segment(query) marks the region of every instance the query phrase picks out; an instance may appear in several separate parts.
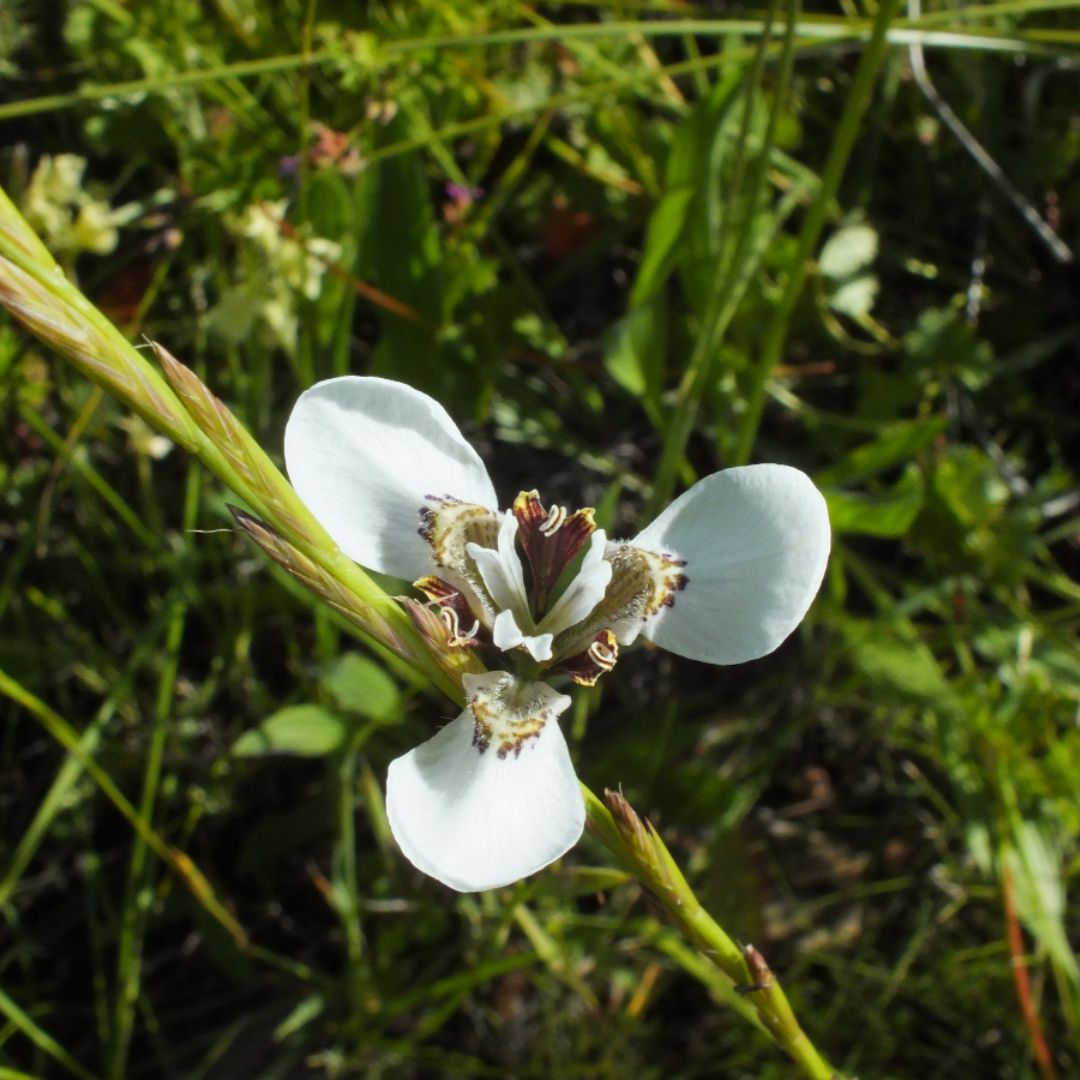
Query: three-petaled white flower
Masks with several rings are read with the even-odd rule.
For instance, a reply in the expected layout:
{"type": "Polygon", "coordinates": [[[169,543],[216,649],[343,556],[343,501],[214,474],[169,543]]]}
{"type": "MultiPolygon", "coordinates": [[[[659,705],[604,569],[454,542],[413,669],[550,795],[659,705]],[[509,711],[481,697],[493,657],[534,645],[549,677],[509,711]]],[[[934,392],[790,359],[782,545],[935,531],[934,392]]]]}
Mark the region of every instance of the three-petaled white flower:
{"type": "Polygon", "coordinates": [[[619,648],[641,635],[680,655],[709,663],[733,664],[763,656],[777,647],[802,619],[821,582],[831,541],[824,498],[804,474],[788,466],[763,464],[716,472],[695,484],[631,541],[609,541],[588,509],[544,508],[536,491],[523,493],[503,513],[484,464],[437,401],[403,384],[376,378],[342,377],[317,384],[301,396],[285,429],[285,454],[290,478],[300,496],[346,555],[370,569],[414,581],[443,620],[446,647],[474,647],[495,671],[463,677],[467,708],[434,737],[390,764],[386,805],[392,831],[406,857],[420,869],[461,892],[505,885],[550,864],[578,841],[584,825],[584,803],[557,719],[571,701],[539,678],[558,674],[589,685],[615,665],[619,648]]]}

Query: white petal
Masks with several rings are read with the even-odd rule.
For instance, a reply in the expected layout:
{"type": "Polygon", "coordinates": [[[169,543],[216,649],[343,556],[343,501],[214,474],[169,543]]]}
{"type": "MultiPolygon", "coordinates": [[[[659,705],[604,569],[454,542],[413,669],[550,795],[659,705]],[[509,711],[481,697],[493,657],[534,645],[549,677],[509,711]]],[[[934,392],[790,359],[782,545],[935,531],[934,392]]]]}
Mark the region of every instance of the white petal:
{"type": "Polygon", "coordinates": [[[800,622],[821,585],[831,543],[826,503],[810,479],[799,470],[781,465],[763,464],[725,470],[706,477],[684,493],[632,542],[634,546],[685,560],[686,586],[643,627],[643,633],[658,645],[688,658],[729,665],[757,658],[774,650],[800,622]]]}
{"type": "Polygon", "coordinates": [[[442,407],[430,397],[405,385],[384,379],[347,376],[318,383],[300,396],[285,431],[285,455],[289,476],[300,497],[348,557],[371,569],[412,580],[432,570],[430,548],[418,532],[426,496],[450,497],[495,510],[498,502],[485,466],[442,407]]]}
{"type": "Polygon", "coordinates": [[[511,610],[505,608],[496,617],[492,626],[493,642],[498,649],[505,651],[522,644],[524,637],[511,610]]]}
{"type": "Polygon", "coordinates": [[[590,538],[590,544],[577,575],[541,623],[539,627],[557,633],[580,622],[591,612],[603,597],[612,576],[612,564],[604,559],[606,544],[605,530],[596,529],[590,538]]]}
{"type": "Polygon", "coordinates": [[[554,638],[554,633],[542,633],[544,634],[528,635],[524,636],[522,644],[534,659],[541,662],[551,660],[553,653],[552,646],[554,638]]]}
{"type": "MultiPolygon", "coordinates": [[[[563,735],[554,716],[522,744],[520,752],[499,757],[494,743],[481,750],[474,743],[474,716],[468,708],[459,717],[425,743],[391,763],[387,781],[387,811],[392,832],[406,857],[419,869],[459,892],[470,892],[499,887],[536,872],[564,854],[580,837],[584,824],[584,804],[563,735]]],[[[547,695],[549,712],[561,712],[570,701],[541,683],[534,687],[547,695]]],[[[475,677],[480,680],[514,679],[505,672],[475,677]]]]}
{"type": "Polygon", "coordinates": [[[486,548],[472,542],[466,544],[466,552],[475,562],[485,585],[497,609],[511,609],[517,612],[528,612],[528,607],[522,566],[515,548],[515,540],[518,529],[518,522],[513,514],[505,513],[499,528],[497,549],[486,548]]]}

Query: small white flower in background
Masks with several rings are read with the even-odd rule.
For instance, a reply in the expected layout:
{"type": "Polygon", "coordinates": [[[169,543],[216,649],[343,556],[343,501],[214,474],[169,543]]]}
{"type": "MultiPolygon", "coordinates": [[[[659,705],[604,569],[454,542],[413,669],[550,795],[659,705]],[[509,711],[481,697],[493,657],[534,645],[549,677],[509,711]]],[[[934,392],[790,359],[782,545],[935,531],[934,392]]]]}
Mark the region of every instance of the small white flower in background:
{"type": "Polygon", "coordinates": [[[83,187],[83,179],[87,164],[86,159],[74,154],[42,155],[22,198],[22,208],[27,220],[40,234],[51,250],[61,256],[74,256],[83,251],[101,255],[109,254],[115,249],[119,238],[119,227],[129,223],[138,214],[139,208],[133,204],[113,209],[107,201],[95,197],[83,187]]]}
{"type": "Polygon", "coordinates": [[[342,246],[326,238],[308,235],[291,226],[287,220],[287,200],[261,202],[248,206],[241,214],[227,217],[228,228],[243,240],[238,250],[234,284],[227,288],[211,310],[209,326],[232,342],[244,342],[258,332],[269,342],[292,351],[297,339],[301,298],[314,301],[321,295],[328,264],[340,259],[342,246]]]}
{"type": "Polygon", "coordinates": [[[346,555],[370,569],[413,581],[440,613],[449,647],[475,647],[497,671],[464,677],[467,709],[433,738],[392,763],[387,782],[387,809],[392,830],[405,855],[420,869],[461,892],[505,885],[549,865],[577,842],[584,826],[584,805],[557,718],[571,702],[539,679],[559,674],[589,685],[615,666],[620,649],[641,635],[680,655],[709,663],[734,664],[772,652],[802,619],[822,580],[831,540],[825,501],[806,475],[788,466],[763,464],[720,471],[697,482],[632,541],[611,541],[594,523],[592,510],[544,506],[536,491],[519,493],[510,510],[502,512],[486,467],[439,403],[403,384],[376,378],[344,377],[319,383],[301,396],[288,422],[284,441],[288,471],[295,489],[346,555]]]}

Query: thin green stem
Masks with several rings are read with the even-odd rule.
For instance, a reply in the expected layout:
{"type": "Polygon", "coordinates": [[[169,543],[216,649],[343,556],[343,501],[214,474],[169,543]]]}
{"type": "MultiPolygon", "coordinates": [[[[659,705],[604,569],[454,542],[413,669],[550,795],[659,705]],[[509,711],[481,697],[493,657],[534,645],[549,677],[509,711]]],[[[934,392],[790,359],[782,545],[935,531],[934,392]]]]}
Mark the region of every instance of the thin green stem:
{"type": "Polygon", "coordinates": [[[737,992],[744,995],[754,1007],[756,1017],[778,1047],[788,1054],[808,1080],[841,1080],[840,1074],[831,1067],[800,1026],[783,989],[759,952],[749,945],[740,948],[703,907],[659,835],[646,820],[641,819],[621,794],[607,791],[605,803],[582,784],[589,831],[625,865],[631,869],[689,941],[729,979],[737,992]]]}
{"type": "Polygon", "coordinates": [[[50,1035],[46,1032],[6,993],[0,988],[0,1013],[6,1017],[11,1025],[19,1030],[44,1053],[69,1072],[83,1080],[95,1080],[94,1074],[75,1059],[50,1035]]]}
{"type": "MultiPolygon", "coordinates": [[[[148,846],[140,834],[136,834],[130,861],[118,949],[115,1008],[106,1076],[122,1080],[141,986],[142,943],[153,898],[153,881],[148,846]]],[[[170,606],[151,733],[138,812],[146,828],[152,829],[171,714],[188,604],[183,596],[185,582],[180,581],[178,594],[170,606]]],[[[186,532],[196,525],[202,471],[188,468],[182,527],[186,532]]]]}
{"type": "Polygon", "coordinates": [[[833,201],[842,179],[864,115],[871,101],[877,76],[887,47],[887,32],[899,6],[899,0],[883,0],[878,9],[870,42],[861,59],[822,174],[821,183],[807,212],[788,279],[765,336],[762,347],[752,371],[746,409],[742,419],[733,463],[739,465],[749,461],[760,424],[769,381],[780,360],[792,316],[833,201]]]}
{"type": "Polygon", "coordinates": [[[337,763],[338,807],[338,836],[334,859],[334,879],[333,884],[335,904],[345,935],[347,968],[346,985],[353,1007],[359,1006],[363,980],[361,968],[364,944],[356,858],[355,822],[357,778],[359,751],[370,730],[359,725],[350,735],[348,744],[337,763]]]}

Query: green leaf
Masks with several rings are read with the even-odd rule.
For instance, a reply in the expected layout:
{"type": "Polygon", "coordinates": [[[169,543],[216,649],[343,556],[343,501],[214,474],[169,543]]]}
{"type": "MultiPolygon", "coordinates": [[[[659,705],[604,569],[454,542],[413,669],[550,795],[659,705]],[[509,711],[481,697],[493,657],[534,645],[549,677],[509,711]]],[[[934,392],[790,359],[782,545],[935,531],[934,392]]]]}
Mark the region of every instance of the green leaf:
{"type": "Polygon", "coordinates": [[[924,379],[928,373],[937,378],[958,380],[971,390],[978,390],[993,377],[995,360],[993,350],[988,343],[979,339],[974,328],[968,324],[960,311],[942,308],[925,310],[919,317],[917,324],[904,338],[904,349],[907,359],[907,366],[924,379]]]}
{"type": "Polygon", "coordinates": [[[342,746],[347,730],[346,722],[340,717],[316,705],[299,705],[285,708],[273,714],[256,727],[242,734],[233,745],[231,752],[234,757],[252,757],[270,754],[292,754],[310,757],[323,756],[334,752],[342,746]]]}
{"type": "Polygon", "coordinates": [[[722,127],[743,76],[741,70],[734,67],[680,125],[675,134],[665,170],[665,193],[650,217],[640,266],[630,297],[630,308],[640,307],[656,295],[673,271],[690,253],[684,240],[709,245],[720,224],[717,218],[720,192],[719,171],[722,127]]]}
{"type": "Polygon", "coordinates": [[[929,648],[913,637],[906,638],[885,628],[852,620],[845,628],[852,662],[862,675],[867,685],[895,692],[903,697],[944,709],[955,707],[955,697],[945,676],[929,648]]]}
{"type": "Polygon", "coordinates": [[[815,478],[820,485],[836,485],[850,483],[877,475],[883,471],[909,462],[945,429],[946,417],[934,417],[924,421],[901,421],[882,427],[875,438],[854,448],[829,469],[817,474],[815,478]]]}
{"type": "MultiPolygon", "coordinates": [[[[385,158],[363,171],[357,181],[355,214],[358,225],[356,275],[411,308],[420,316],[421,322],[382,308],[377,311],[382,332],[372,355],[370,373],[405,381],[415,387],[440,394],[440,365],[431,358],[436,349],[435,328],[443,325],[445,310],[442,282],[443,254],[428,182],[419,154],[400,154],[385,158]]],[[[379,132],[379,147],[407,140],[417,134],[402,113],[379,132]]]]}
{"type": "Polygon", "coordinates": [[[921,475],[916,465],[909,465],[898,482],[893,487],[877,492],[852,492],[826,488],[824,492],[828,506],[831,525],[834,531],[840,533],[852,533],[880,537],[897,537],[906,534],[911,527],[923,504],[923,484],[921,475]]]}
{"type": "Polygon", "coordinates": [[[655,295],[663,285],[677,262],[679,254],[677,248],[695,192],[692,187],[684,187],[669,192],[663,197],[650,218],[640,267],[631,293],[630,302],[633,308],[641,307],[655,295]]]}
{"type": "Polygon", "coordinates": [[[1019,915],[1040,946],[1050,956],[1055,967],[1075,985],[1080,988],[1080,966],[1070,945],[1065,923],[1066,899],[1064,876],[1061,868],[1062,854],[1032,820],[1014,822],[1015,847],[1006,846],[1005,859],[1014,877],[1016,902],[1019,915]]]}
{"type": "Polygon", "coordinates": [[[347,653],[338,659],[321,680],[322,684],[329,692],[338,706],[345,711],[356,713],[374,720],[385,720],[397,715],[401,702],[399,689],[391,677],[376,662],[355,653],[347,653]]]}
{"type": "Polygon", "coordinates": [[[604,358],[605,367],[613,379],[629,393],[650,403],[658,405],[667,346],[668,306],[665,297],[662,292],[646,305],[631,309],[625,317],[616,324],[610,336],[604,358]]]}

